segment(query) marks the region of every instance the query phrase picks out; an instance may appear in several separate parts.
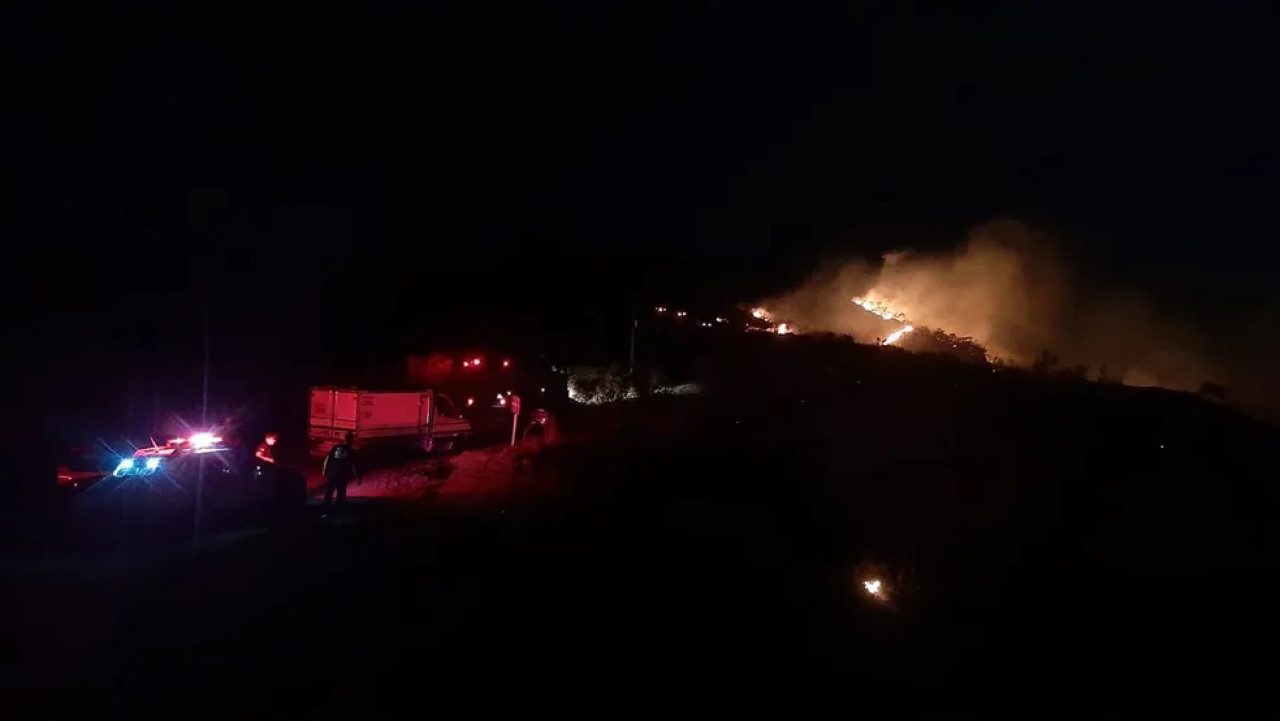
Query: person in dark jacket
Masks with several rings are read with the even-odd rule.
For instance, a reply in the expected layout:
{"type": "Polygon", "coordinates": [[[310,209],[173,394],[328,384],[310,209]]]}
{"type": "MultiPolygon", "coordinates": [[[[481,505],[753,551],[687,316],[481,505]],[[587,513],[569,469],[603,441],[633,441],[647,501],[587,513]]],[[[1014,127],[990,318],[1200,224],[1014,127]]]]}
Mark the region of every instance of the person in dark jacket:
{"type": "Polygon", "coordinates": [[[345,505],[347,484],[353,478],[360,482],[360,476],[355,462],[354,433],[347,432],[344,441],[331,448],[324,461],[323,472],[326,482],[323,517],[327,517],[336,491],[338,506],[345,505]]]}

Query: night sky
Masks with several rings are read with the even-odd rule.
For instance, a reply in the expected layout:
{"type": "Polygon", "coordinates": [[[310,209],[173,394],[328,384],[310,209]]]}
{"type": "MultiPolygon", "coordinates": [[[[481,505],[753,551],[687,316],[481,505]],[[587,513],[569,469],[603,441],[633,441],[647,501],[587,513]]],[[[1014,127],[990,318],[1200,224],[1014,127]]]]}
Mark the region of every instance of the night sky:
{"type": "Polygon", "coordinates": [[[630,296],[736,302],[787,287],[831,254],[872,256],[897,247],[947,248],[977,223],[1003,214],[1060,232],[1087,268],[1142,289],[1174,307],[1226,308],[1265,300],[1276,260],[1274,199],[1280,196],[1275,12],[1265,3],[938,3],[555,2],[551,3],[358,4],[336,13],[305,5],[248,12],[224,4],[78,8],[73,18],[38,4],[10,12],[4,24],[10,87],[5,131],[20,210],[6,265],[6,290],[28,353],[48,371],[46,348],[126,348],[85,366],[111,367],[123,355],[187,354],[208,304],[215,333],[282,363],[325,354],[389,352],[455,313],[520,311],[538,317],[563,309],[619,308],[630,296]]]}

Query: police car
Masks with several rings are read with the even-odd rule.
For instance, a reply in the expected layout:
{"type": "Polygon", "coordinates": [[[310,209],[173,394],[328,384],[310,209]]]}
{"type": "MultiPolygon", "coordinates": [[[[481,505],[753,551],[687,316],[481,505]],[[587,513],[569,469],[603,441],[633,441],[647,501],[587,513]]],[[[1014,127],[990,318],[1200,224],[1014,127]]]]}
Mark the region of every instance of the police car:
{"type": "Polygon", "coordinates": [[[198,472],[199,458],[217,457],[222,463],[206,464],[206,470],[230,472],[232,468],[229,449],[223,442],[222,438],[212,433],[203,432],[184,437],[170,439],[166,444],[140,448],[129,457],[121,459],[112,473],[112,477],[120,479],[139,477],[163,476],[176,479],[198,472]]]}
{"type": "Polygon", "coordinates": [[[150,496],[166,496],[189,502],[193,501],[199,488],[207,508],[229,510],[238,509],[300,507],[306,502],[306,480],[299,469],[278,466],[272,474],[254,474],[248,460],[238,456],[216,433],[202,432],[137,449],[133,454],[120,460],[111,474],[110,486],[121,491],[138,490],[150,496]]]}

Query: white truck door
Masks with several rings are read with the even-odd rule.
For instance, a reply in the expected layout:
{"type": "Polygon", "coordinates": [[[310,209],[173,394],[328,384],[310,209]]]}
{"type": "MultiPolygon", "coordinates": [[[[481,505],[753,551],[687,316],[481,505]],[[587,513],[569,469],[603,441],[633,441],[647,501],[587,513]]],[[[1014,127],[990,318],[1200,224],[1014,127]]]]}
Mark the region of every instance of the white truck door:
{"type": "Polygon", "coordinates": [[[311,443],[311,455],[323,456],[333,444],[339,441],[349,431],[355,431],[357,427],[357,392],[337,390],[330,388],[312,388],[311,395],[308,436],[311,443]]]}
{"type": "Polygon", "coordinates": [[[356,403],[357,392],[315,388],[311,390],[309,421],[311,436],[321,438],[338,437],[347,430],[354,430],[357,424],[356,403]]]}
{"type": "Polygon", "coordinates": [[[334,410],[333,403],[333,389],[317,389],[313,388],[310,393],[310,403],[309,426],[314,429],[321,429],[332,428],[334,419],[333,414],[334,410]]]}
{"type": "Polygon", "coordinates": [[[333,392],[333,427],[346,430],[356,430],[359,424],[358,403],[360,392],[352,390],[338,390],[333,392]]]}

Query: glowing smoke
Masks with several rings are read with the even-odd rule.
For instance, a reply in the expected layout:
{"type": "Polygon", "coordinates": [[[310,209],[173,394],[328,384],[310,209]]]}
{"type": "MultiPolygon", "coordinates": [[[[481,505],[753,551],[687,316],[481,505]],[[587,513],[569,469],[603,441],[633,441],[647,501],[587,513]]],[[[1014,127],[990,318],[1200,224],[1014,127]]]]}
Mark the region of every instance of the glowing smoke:
{"type": "Polygon", "coordinates": [[[1062,366],[1085,366],[1093,378],[1104,367],[1108,376],[1139,385],[1157,385],[1194,390],[1204,381],[1223,377],[1208,361],[1193,332],[1157,316],[1146,302],[1131,293],[1083,291],[1047,236],[1014,221],[1000,220],[976,228],[957,251],[944,254],[889,253],[878,266],[856,261],[823,268],[795,291],[761,303],[779,317],[789,318],[807,329],[850,334],[865,342],[888,337],[908,324],[970,337],[987,348],[991,356],[1027,365],[1045,349],[1058,357],[1062,366]],[[893,311],[893,319],[885,320],[852,304],[855,297],[893,311]]]}

